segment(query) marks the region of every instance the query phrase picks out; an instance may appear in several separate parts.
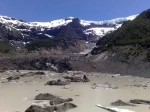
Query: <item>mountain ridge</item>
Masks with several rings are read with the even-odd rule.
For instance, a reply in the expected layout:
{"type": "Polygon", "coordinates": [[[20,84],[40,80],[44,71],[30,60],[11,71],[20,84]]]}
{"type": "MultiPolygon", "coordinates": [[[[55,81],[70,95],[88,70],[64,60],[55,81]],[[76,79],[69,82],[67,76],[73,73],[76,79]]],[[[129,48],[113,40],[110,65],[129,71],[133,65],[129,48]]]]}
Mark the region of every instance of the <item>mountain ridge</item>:
{"type": "MultiPolygon", "coordinates": [[[[38,44],[34,47],[35,43],[33,41],[44,39],[49,39],[50,44],[52,43],[59,49],[65,50],[69,48],[75,49],[73,51],[79,52],[83,50],[85,45],[86,47],[89,42],[93,42],[95,43],[98,39],[102,37],[106,34],[111,32],[119,28],[125,22],[129,20],[133,20],[137,15],[127,17],[123,18],[119,18],[111,20],[101,21],[90,21],[82,20],[78,18],[74,17],[70,17],[63,19],[59,19],[48,22],[27,22],[23,20],[14,18],[12,17],[4,16],[0,16],[1,29],[3,30],[0,35],[1,39],[10,41],[11,45],[16,46],[16,48],[22,48],[25,46],[27,46],[33,42],[34,44],[30,46],[35,48],[39,48],[39,46],[44,47],[44,43],[40,43],[38,44]],[[82,48],[79,47],[83,46],[82,47],[82,48]]],[[[54,46],[50,46],[48,47],[53,48],[54,46]]]]}
{"type": "Polygon", "coordinates": [[[139,14],[133,21],[129,21],[125,23],[119,28],[115,31],[111,33],[105,35],[103,38],[99,39],[96,45],[92,51],[88,54],[86,59],[78,63],[72,63],[75,69],[73,70],[79,70],[80,72],[81,68],[84,71],[93,72],[98,71],[96,72],[111,73],[126,75],[130,75],[144,77],[150,77],[149,72],[150,74],[150,9],[148,9],[139,14]],[[82,65],[87,65],[83,68],[82,65]]]}
{"type": "MultiPolygon", "coordinates": [[[[42,28],[40,29],[41,31],[45,30],[43,28],[49,28],[49,29],[57,27],[64,26],[71,22],[72,22],[73,19],[76,19],[76,17],[70,17],[63,19],[59,19],[47,22],[25,22],[24,20],[18,19],[12,17],[4,16],[0,16],[0,22],[7,25],[7,24],[15,28],[20,31],[22,30],[26,30],[22,28],[22,29],[19,27],[24,26],[29,27],[29,31],[31,27],[32,28],[42,28]],[[18,25],[18,29],[17,27],[18,25]]],[[[112,25],[119,24],[119,27],[118,25],[116,26],[117,28],[120,27],[120,23],[124,22],[125,21],[132,20],[138,15],[133,15],[131,16],[122,18],[118,18],[110,20],[98,21],[93,21],[78,19],[80,20],[80,24],[85,27],[91,26],[91,24],[93,25],[97,25],[98,28],[98,26],[100,27],[104,25],[106,26],[107,25],[112,25]]],[[[87,30],[89,31],[88,28],[87,30]]],[[[112,28],[111,30],[113,30],[112,28]]],[[[85,31],[86,33],[86,30],[85,31]]]]}

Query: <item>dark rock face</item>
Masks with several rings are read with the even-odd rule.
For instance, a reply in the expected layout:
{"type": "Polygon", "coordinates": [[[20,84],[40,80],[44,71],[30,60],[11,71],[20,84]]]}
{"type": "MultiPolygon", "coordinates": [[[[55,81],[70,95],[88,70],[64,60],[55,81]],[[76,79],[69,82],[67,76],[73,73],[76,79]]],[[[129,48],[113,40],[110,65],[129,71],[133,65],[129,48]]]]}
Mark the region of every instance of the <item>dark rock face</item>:
{"type": "Polygon", "coordinates": [[[135,100],[130,100],[131,103],[138,104],[146,104],[150,105],[150,101],[146,100],[134,99],[135,100]]]}
{"type": "Polygon", "coordinates": [[[11,29],[11,30],[8,29],[6,25],[0,23],[0,39],[5,39],[18,41],[23,39],[23,35],[22,37],[21,32],[17,31],[16,29],[12,28],[9,26],[11,29]]]}
{"type": "Polygon", "coordinates": [[[57,80],[53,80],[49,81],[44,85],[53,85],[64,86],[70,84],[70,81],[66,80],[67,81],[62,81],[59,79],[57,80]]]}
{"type": "Polygon", "coordinates": [[[64,103],[69,102],[74,100],[72,98],[64,99],[60,98],[56,98],[50,101],[50,105],[55,105],[64,103]]]}
{"type": "Polygon", "coordinates": [[[56,98],[58,97],[51,94],[47,93],[42,94],[42,93],[38,95],[35,97],[35,100],[51,100],[56,98]]]}
{"type": "Polygon", "coordinates": [[[111,105],[114,106],[135,106],[135,105],[124,102],[121,100],[117,100],[116,102],[112,102],[111,105]]]}
{"type": "Polygon", "coordinates": [[[67,62],[58,62],[56,65],[58,69],[59,72],[63,72],[67,70],[72,70],[72,69],[69,63],[67,62]]]}

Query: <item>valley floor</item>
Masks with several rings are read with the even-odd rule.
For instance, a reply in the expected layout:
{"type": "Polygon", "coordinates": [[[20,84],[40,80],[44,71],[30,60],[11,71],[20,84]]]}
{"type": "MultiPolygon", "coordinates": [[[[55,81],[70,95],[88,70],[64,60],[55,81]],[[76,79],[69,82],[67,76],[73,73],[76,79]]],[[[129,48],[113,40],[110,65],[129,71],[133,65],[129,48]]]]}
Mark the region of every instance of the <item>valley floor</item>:
{"type": "MultiPolygon", "coordinates": [[[[13,77],[18,76],[24,74],[38,72],[36,71],[23,70],[17,71],[11,70],[13,71],[7,70],[9,71],[1,71],[0,76],[0,100],[1,98],[0,106],[1,104],[0,112],[24,112],[29,106],[33,104],[40,105],[45,104],[45,105],[49,102],[42,101],[44,102],[38,102],[34,100],[34,97],[40,93],[51,93],[51,94],[59,96],[63,98],[73,98],[73,103],[77,105],[77,108],[69,110],[68,112],[108,112],[95,106],[96,104],[100,104],[104,106],[111,107],[110,103],[116,101],[119,99],[123,101],[128,102],[133,99],[141,99],[145,100],[150,99],[150,79],[128,76],[121,76],[118,74],[107,74],[88,72],[90,73],[83,72],[69,71],[65,73],[57,73],[49,71],[41,71],[45,73],[43,74],[45,75],[29,75],[22,77],[19,79],[8,81],[5,79],[12,75],[13,77]],[[80,76],[81,75],[85,75],[89,77],[90,81],[91,82],[74,82],[68,85],[64,86],[45,86],[44,84],[48,81],[54,79],[62,79],[62,76],[66,75],[70,76],[76,74],[80,76]],[[119,89],[105,88],[91,88],[94,83],[104,84],[108,83],[111,85],[117,86],[118,88],[119,89]]],[[[143,104],[145,105],[139,105],[132,107],[128,106],[124,106],[118,107],[117,108],[127,109],[132,110],[136,112],[149,112],[149,105],[143,104]]]]}

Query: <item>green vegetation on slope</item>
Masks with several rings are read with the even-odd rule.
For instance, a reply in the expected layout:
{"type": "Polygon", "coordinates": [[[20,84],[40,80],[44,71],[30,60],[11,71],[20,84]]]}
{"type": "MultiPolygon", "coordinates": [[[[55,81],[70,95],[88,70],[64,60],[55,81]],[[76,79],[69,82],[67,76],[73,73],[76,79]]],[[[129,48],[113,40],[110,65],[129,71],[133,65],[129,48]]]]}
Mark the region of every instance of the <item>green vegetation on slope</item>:
{"type": "Polygon", "coordinates": [[[53,47],[59,47],[65,50],[66,49],[70,47],[71,46],[75,47],[76,45],[76,39],[74,38],[70,35],[66,35],[62,33],[58,34],[55,38],[44,39],[40,39],[34,40],[30,43],[26,45],[27,50],[29,51],[38,50],[39,48],[50,49],[53,47]]]}
{"type": "Polygon", "coordinates": [[[3,53],[7,53],[11,51],[12,49],[13,51],[13,46],[9,45],[7,42],[1,41],[0,42],[0,52],[3,53]]]}
{"type": "Polygon", "coordinates": [[[150,61],[150,9],[147,10],[143,12],[132,21],[125,22],[120,28],[113,32],[106,35],[101,39],[97,42],[97,47],[92,50],[92,54],[98,54],[105,51],[109,51],[118,53],[118,54],[123,56],[127,58],[125,59],[134,59],[138,57],[140,58],[140,57],[144,60],[150,61]]]}
{"type": "Polygon", "coordinates": [[[35,40],[28,44],[27,45],[26,47],[28,51],[31,51],[36,50],[40,48],[44,48],[49,49],[55,46],[54,40],[52,39],[45,39],[41,40],[35,40]]]}
{"type": "Polygon", "coordinates": [[[103,47],[110,48],[113,46],[118,46],[135,45],[141,45],[143,47],[150,47],[150,9],[149,9],[145,11],[140,14],[137,18],[132,21],[130,21],[122,25],[122,27],[115,31],[111,33],[106,35],[101,39],[97,42],[97,44],[99,47],[103,47]]]}

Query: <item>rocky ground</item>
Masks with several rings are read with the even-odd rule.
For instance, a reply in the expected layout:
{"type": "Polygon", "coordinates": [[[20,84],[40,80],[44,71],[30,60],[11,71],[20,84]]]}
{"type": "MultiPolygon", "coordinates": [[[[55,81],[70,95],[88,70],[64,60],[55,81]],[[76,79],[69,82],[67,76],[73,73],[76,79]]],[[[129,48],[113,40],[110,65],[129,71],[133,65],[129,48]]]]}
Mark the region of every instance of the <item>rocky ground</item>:
{"type": "MultiPolygon", "coordinates": [[[[125,76],[121,76],[118,74],[106,74],[89,72],[73,71],[68,71],[64,73],[60,73],[49,71],[40,71],[34,70],[30,71],[24,70],[18,70],[6,71],[4,70],[0,72],[0,98],[3,102],[3,106],[0,110],[2,112],[54,112],[52,111],[60,112],[64,112],[68,110],[69,112],[84,111],[90,112],[94,110],[96,112],[106,112],[105,109],[108,110],[108,106],[111,112],[115,107],[115,110],[120,109],[126,109],[126,112],[134,112],[149,111],[149,99],[150,79],[141,78],[137,77],[125,76]],[[95,104],[100,104],[104,105],[102,109],[96,108],[95,104]],[[134,86],[138,84],[140,86],[134,86]]],[[[116,112],[123,112],[121,111],[113,111],[116,112]]]]}
{"type": "Polygon", "coordinates": [[[96,55],[84,54],[47,54],[43,53],[39,55],[39,54],[36,53],[24,55],[20,55],[13,57],[1,58],[0,61],[0,70],[25,70],[50,70],[60,72],[64,72],[70,70],[77,71],[94,72],[109,73],[125,75],[139,76],[142,77],[150,78],[150,74],[149,76],[150,70],[150,63],[145,61],[141,61],[140,59],[126,60],[124,57],[110,53],[106,52],[104,52],[104,53],[96,55]]]}
{"type": "Polygon", "coordinates": [[[0,59],[0,66],[1,64],[0,69],[3,70],[18,70],[16,69],[21,70],[50,70],[59,72],[63,72],[69,70],[71,70],[72,69],[70,65],[69,61],[74,61],[72,62],[82,60],[84,57],[84,55],[76,54],[66,54],[68,55],[62,54],[56,54],[58,55],[54,54],[52,55],[40,54],[42,55],[37,54],[33,54],[29,55],[29,54],[27,55],[18,56],[5,58],[0,59]]]}
{"type": "Polygon", "coordinates": [[[93,55],[89,54],[82,60],[74,62],[71,62],[71,66],[73,69],[74,70],[79,71],[94,72],[98,72],[114,74],[129,75],[143,77],[150,78],[150,62],[144,61],[140,58],[142,57],[131,59],[126,59],[124,56],[110,52],[104,52],[102,53],[97,55],[93,55]],[[84,65],[86,66],[83,66],[84,65]]]}

